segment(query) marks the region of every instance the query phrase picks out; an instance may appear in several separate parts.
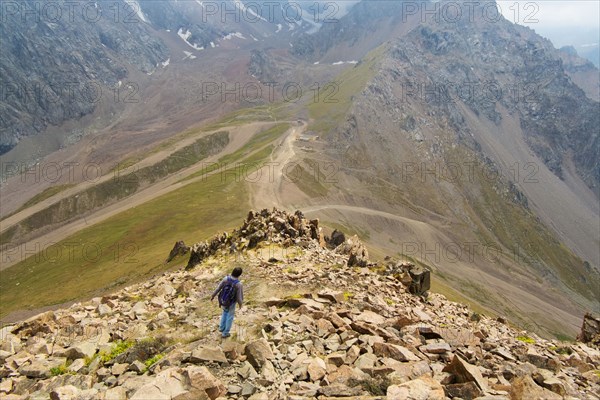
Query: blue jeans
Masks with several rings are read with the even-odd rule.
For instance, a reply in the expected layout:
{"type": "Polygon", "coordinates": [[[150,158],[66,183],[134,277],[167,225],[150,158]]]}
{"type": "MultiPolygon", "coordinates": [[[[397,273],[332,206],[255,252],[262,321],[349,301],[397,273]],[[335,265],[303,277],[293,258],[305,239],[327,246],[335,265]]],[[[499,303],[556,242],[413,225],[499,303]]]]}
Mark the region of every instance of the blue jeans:
{"type": "Polygon", "coordinates": [[[229,307],[222,307],[223,311],[222,312],[219,329],[222,333],[223,336],[229,335],[233,323],[235,312],[236,302],[229,307]]]}

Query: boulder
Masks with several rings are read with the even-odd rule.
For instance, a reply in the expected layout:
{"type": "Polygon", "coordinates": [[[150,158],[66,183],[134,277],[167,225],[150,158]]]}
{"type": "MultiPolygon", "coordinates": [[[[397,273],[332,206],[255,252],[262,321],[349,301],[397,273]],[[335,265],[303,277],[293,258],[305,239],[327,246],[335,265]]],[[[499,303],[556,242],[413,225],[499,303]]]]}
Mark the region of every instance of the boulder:
{"type": "Polygon", "coordinates": [[[189,361],[193,363],[209,362],[226,363],[227,359],[221,348],[217,347],[210,346],[200,345],[192,351],[189,361]]]}
{"type": "Polygon", "coordinates": [[[355,234],[354,236],[347,240],[336,248],[336,252],[350,256],[349,257],[347,262],[347,266],[352,267],[352,266],[365,267],[368,265],[368,251],[364,245],[355,234]]]}
{"type": "Polygon", "coordinates": [[[453,398],[460,398],[466,400],[470,400],[474,399],[483,395],[483,393],[480,389],[475,382],[468,382],[464,383],[461,383],[445,385],[444,388],[446,396],[453,398]]]}
{"type": "Polygon", "coordinates": [[[538,386],[530,376],[516,377],[511,383],[510,396],[511,400],[558,400],[563,398],[562,396],[542,387],[538,386]]]}
{"type": "Polygon", "coordinates": [[[327,367],[324,360],[318,357],[313,357],[308,364],[307,369],[308,374],[311,381],[315,382],[319,381],[326,375],[327,367]]]}
{"type": "Polygon", "coordinates": [[[590,313],[586,313],[584,317],[580,333],[577,337],[577,340],[585,343],[589,343],[600,347],[600,318],[594,316],[590,313]]]}
{"type": "Polygon", "coordinates": [[[199,394],[195,397],[198,398],[202,395],[206,395],[212,400],[224,395],[228,392],[223,384],[204,366],[188,366],[183,372],[186,382],[190,388],[190,392],[199,394]]]}
{"type": "Polygon", "coordinates": [[[181,256],[186,254],[190,251],[190,247],[186,245],[185,245],[184,241],[177,241],[172,249],[169,254],[166,260],[166,263],[168,263],[178,256],[181,256]]]}
{"type": "Polygon", "coordinates": [[[256,368],[260,368],[264,365],[265,361],[274,359],[273,353],[267,340],[263,338],[252,342],[247,345],[245,349],[245,355],[247,356],[247,360],[256,368]]]}
{"type": "Polygon", "coordinates": [[[184,378],[177,368],[171,368],[160,372],[148,383],[138,388],[129,400],[170,400],[189,391],[184,387],[184,378]]]}
{"type": "Polygon", "coordinates": [[[444,367],[442,371],[444,372],[448,372],[455,376],[456,383],[475,382],[480,389],[485,392],[488,390],[487,381],[483,377],[480,370],[475,366],[468,363],[462,359],[457,355],[455,355],[451,363],[444,367]]]}
{"type": "Polygon", "coordinates": [[[331,248],[335,248],[340,245],[346,241],[346,238],[344,233],[336,229],[335,228],[330,237],[327,238],[327,243],[331,248]]]}
{"type": "Polygon", "coordinates": [[[387,343],[377,342],[373,344],[373,352],[377,355],[383,357],[387,357],[403,362],[416,361],[420,360],[416,355],[406,348],[401,346],[387,343]]]}
{"type": "Polygon", "coordinates": [[[428,376],[424,376],[417,379],[406,382],[399,385],[392,385],[387,388],[387,400],[441,400],[445,399],[445,395],[443,387],[439,383],[428,376]]]}
{"type": "Polygon", "coordinates": [[[430,289],[430,271],[426,269],[417,266],[413,266],[408,271],[411,278],[411,281],[408,288],[410,293],[417,295],[422,295],[430,289]]]}

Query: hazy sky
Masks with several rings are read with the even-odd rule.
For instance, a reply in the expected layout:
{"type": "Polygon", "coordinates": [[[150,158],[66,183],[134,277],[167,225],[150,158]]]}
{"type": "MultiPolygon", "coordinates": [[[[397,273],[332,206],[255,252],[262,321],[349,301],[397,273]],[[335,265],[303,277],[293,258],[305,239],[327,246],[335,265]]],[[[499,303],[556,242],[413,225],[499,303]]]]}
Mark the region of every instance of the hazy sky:
{"type": "Polygon", "coordinates": [[[567,1],[561,0],[526,1],[502,0],[498,2],[505,19],[534,29],[537,33],[550,39],[557,48],[569,44],[578,45],[585,44],[584,42],[598,43],[600,32],[600,0],[590,0],[586,1],[576,0],[567,1]],[[580,43],[572,43],[579,38],[580,43]]]}

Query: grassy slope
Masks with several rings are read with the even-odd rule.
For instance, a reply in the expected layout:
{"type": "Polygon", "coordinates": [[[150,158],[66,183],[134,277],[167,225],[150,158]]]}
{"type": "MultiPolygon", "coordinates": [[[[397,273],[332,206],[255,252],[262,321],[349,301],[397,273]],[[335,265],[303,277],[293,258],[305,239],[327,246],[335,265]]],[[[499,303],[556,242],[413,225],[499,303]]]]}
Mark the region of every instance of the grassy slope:
{"type": "Polygon", "coordinates": [[[379,61],[385,52],[386,45],[384,44],[368,53],[359,63],[347,69],[343,72],[332,82],[330,87],[323,86],[323,95],[316,101],[313,100],[308,106],[310,118],[315,121],[307,128],[322,134],[326,134],[345,120],[346,115],[352,105],[353,97],[364,89],[368,81],[376,75],[377,71],[377,66],[379,61]]]}
{"type": "MultiPolygon", "coordinates": [[[[175,241],[182,240],[190,244],[236,226],[248,211],[248,193],[244,181],[237,182],[231,174],[214,174],[142,205],[119,214],[101,223],[81,231],[42,252],[0,273],[0,317],[15,311],[36,308],[94,295],[111,288],[141,279],[151,273],[167,269],[164,261],[175,241]]],[[[287,130],[288,124],[282,124],[259,134],[243,149],[227,157],[228,162],[258,163],[266,160],[274,147],[269,144],[287,130]]]]}
{"type": "MultiPolygon", "coordinates": [[[[21,233],[30,232],[51,224],[64,222],[84,213],[107,205],[114,201],[130,196],[148,184],[156,181],[178,171],[190,166],[223,149],[229,141],[228,132],[221,131],[199,139],[188,146],[176,151],[158,163],[121,176],[115,175],[114,179],[110,179],[76,194],[63,199],[30,216],[19,223],[21,233]]],[[[7,242],[12,239],[6,231],[2,240],[7,242]]]]}
{"type": "Polygon", "coordinates": [[[74,186],[74,184],[60,184],[62,185],[57,185],[49,187],[44,190],[31,198],[15,211],[3,218],[4,219],[19,212],[51,197],[61,192],[74,186]]]}

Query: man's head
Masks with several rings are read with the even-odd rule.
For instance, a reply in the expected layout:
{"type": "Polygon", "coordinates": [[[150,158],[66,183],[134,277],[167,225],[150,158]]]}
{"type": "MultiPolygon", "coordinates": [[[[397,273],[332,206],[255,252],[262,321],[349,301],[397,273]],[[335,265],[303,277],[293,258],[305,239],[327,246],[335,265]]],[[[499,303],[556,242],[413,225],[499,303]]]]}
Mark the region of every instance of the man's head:
{"type": "Polygon", "coordinates": [[[231,274],[232,277],[237,278],[241,275],[243,271],[241,267],[238,267],[234,268],[231,274]]]}

